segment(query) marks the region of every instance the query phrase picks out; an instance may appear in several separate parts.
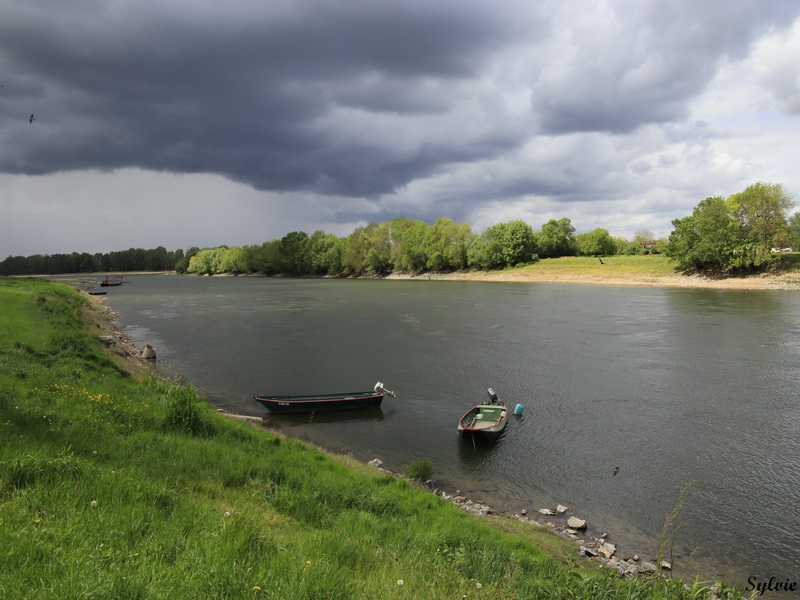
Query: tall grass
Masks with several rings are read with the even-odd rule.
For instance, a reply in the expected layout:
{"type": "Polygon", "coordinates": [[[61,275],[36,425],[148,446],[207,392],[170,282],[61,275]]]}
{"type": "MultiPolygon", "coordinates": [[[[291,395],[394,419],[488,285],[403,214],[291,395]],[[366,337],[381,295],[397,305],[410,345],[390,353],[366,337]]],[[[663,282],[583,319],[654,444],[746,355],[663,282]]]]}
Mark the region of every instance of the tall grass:
{"type": "Polygon", "coordinates": [[[547,533],[547,552],[522,536],[506,533],[402,479],[371,471],[351,469],[314,447],[220,416],[189,386],[180,386],[150,377],[138,381],[122,374],[80,322],[82,302],[76,293],[59,284],[0,280],[0,314],[6,316],[0,336],[0,596],[6,598],[248,598],[324,599],[375,598],[694,598],[701,588],[685,589],[680,583],[622,579],[611,571],[592,569],[574,559],[575,548],[547,533]]]}

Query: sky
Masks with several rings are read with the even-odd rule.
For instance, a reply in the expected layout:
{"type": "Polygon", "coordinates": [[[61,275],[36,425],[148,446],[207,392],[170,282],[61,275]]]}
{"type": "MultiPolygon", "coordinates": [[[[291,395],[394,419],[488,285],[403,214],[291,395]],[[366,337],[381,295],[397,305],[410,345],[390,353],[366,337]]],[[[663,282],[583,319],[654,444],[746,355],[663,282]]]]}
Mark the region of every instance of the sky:
{"type": "Polygon", "coordinates": [[[522,219],[536,231],[550,219],[569,218],[579,234],[601,227],[627,240],[645,228],[662,238],[705,197],[734,195],[757,181],[781,185],[800,202],[800,2],[793,0],[250,0],[0,0],[0,257],[165,247],[169,250],[259,244],[298,231],[347,235],[361,225],[403,217],[432,223],[444,217],[470,225],[476,234],[493,224],[522,219]]]}

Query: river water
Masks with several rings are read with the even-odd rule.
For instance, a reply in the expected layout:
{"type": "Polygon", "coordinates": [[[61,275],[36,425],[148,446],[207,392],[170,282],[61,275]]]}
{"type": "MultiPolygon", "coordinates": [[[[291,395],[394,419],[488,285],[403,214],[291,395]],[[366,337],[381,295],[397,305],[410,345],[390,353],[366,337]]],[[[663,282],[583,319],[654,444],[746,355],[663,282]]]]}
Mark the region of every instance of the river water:
{"type": "Polygon", "coordinates": [[[677,575],[723,577],[745,587],[749,578],[800,581],[800,403],[797,396],[800,359],[800,294],[788,292],[432,281],[212,278],[147,275],[125,277],[130,283],[108,290],[108,304],[121,313],[118,322],[135,341],[155,345],[161,369],[189,380],[217,406],[236,413],[261,416],[286,433],[365,461],[380,457],[386,468],[399,472],[416,459],[432,460],[435,484],[509,512],[567,505],[571,513],[589,521],[590,533],[608,532],[619,553],[655,557],[668,515],[680,504],[674,541],[677,575]],[[377,380],[398,393],[376,410],[274,417],[252,400],[253,395],[321,393],[371,389],[377,380]],[[489,386],[511,407],[522,403],[524,414],[513,417],[503,437],[491,445],[460,438],[455,425],[470,406],[484,400],[489,386]],[[691,483],[687,496],[680,502],[680,490],[691,483]]]}

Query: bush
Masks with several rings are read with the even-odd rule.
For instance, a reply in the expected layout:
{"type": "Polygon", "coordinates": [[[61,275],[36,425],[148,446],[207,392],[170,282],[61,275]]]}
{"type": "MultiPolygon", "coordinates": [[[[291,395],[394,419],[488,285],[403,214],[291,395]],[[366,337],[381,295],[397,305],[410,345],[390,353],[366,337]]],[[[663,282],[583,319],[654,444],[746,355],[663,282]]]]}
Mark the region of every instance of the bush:
{"type": "Polygon", "coordinates": [[[421,459],[423,460],[416,461],[410,464],[405,470],[404,475],[410,479],[416,480],[422,482],[430,480],[433,474],[433,466],[431,461],[427,459],[421,459]]]}

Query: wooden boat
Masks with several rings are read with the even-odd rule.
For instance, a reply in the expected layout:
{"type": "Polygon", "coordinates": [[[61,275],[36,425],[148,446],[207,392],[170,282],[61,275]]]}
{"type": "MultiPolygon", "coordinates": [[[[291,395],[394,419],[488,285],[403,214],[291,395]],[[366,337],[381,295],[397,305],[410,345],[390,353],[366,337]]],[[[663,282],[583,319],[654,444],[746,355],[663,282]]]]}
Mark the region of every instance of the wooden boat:
{"type": "Polygon", "coordinates": [[[502,433],[507,424],[509,411],[507,406],[499,400],[493,389],[489,387],[488,392],[490,399],[488,403],[481,404],[474,406],[461,417],[458,426],[459,432],[469,434],[478,435],[489,438],[496,438],[502,433]]]}
{"type": "Polygon", "coordinates": [[[123,283],[121,276],[111,276],[104,279],[100,282],[101,287],[117,286],[123,283]]]}
{"type": "Polygon", "coordinates": [[[272,413],[281,414],[341,410],[356,409],[381,406],[384,395],[395,397],[395,393],[384,388],[383,383],[377,382],[372,391],[326,394],[283,396],[254,396],[254,400],[260,403],[272,413]]]}

